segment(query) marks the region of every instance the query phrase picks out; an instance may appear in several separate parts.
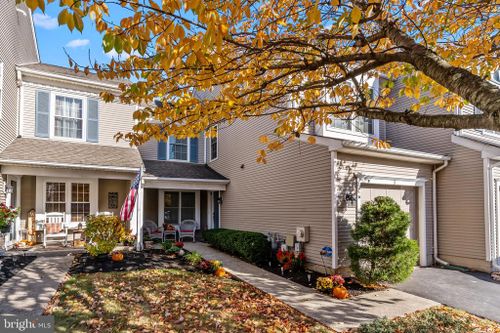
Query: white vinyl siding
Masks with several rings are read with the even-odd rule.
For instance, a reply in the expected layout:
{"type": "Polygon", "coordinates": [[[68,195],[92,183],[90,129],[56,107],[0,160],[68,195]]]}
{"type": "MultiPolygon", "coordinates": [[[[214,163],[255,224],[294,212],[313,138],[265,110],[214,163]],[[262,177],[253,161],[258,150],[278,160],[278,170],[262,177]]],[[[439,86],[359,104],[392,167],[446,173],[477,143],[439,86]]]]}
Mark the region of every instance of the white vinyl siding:
{"type": "Polygon", "coordinates": [[[2,118],[3,112],[2,101],[3,103],[3,97],[2,99],[3,94],[4,86],[3,88],[4,76],[4,66],[3,62],[0,61],[0,119],[2,118]]]}

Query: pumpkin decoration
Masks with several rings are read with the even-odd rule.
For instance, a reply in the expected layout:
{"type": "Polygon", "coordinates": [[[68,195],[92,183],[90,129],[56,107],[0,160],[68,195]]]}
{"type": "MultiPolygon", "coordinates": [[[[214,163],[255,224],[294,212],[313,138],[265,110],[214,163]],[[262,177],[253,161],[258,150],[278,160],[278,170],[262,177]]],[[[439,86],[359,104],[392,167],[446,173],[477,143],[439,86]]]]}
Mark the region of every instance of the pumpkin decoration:
{"type": "Polygon", "coordinates": [[[121,252],[114,252],[112,255],[112,261],[117,262],[119,262],[123,260],[124,258],[124,254],[121,252]]]}
{"type": "Polygon", "coordinates": [[[345,299],[349,297],[349,294],[347,290],[344,286],[337,286],[333,288],[333,296],[338,299],[345,299]]]}
{"type": "Polygon", "coordinates": [[[216,277],[224,277],[226,274],[225,269],[222,267],[220,267],[216,269],[214,274],[215,274],[216,277]]]}

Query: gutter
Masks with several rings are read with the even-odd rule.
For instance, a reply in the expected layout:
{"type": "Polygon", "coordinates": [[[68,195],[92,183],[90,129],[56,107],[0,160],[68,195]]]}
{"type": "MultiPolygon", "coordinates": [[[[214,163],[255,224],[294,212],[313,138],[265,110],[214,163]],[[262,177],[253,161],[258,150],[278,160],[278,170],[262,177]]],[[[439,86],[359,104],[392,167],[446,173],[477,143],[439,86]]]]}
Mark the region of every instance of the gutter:
{"type": "Polygon", "coordinates": [[[30,69],[21,67],[17,67],[17,70],[21,72],[44,78],[51,78],[57,80],[62,81],[67,83],[68,81],[86,85],[90,85],[92,86],[111,89],[119,91],[118,83],[116,84],[108,84],[103,82],[99,82],[94,80],[74,77],[51,73],[47,72],[30,69]]]}
{"type": "Polygon", "coordinates": [[[145,176],[142,178],[146,181],[164,181],[185,182],[204,182],[220,184],[229,184],[231,180],[223,179],[206,179],[186,178],[177,178],[157,177],[153,177],[145,176]]]}
{"type": "Polygon", "coordinates": [[[435,261],[448,267],[449,263],[439,258],[438,253],[438,239],[437,230],[438,232],[437,223],[437,173],[448,166],[449,162],[446,159],[443,164],[439,167],[433,171],[432,184],[432,189],[433,211],[433,249],[434,247],[433,256],[435,261]]]}
{"type": "Polygon", "coordinates": [[[25,161],[4,159],[0,159],[0,164],[11,165],[20,165],[41,167],[55,167],[79,169],[102,170],[108,171],[131,172],[137,172],[140,168],[107,166],[95,165],[72,164],[68,163],[56,163],[40,161],[25,161]]]}

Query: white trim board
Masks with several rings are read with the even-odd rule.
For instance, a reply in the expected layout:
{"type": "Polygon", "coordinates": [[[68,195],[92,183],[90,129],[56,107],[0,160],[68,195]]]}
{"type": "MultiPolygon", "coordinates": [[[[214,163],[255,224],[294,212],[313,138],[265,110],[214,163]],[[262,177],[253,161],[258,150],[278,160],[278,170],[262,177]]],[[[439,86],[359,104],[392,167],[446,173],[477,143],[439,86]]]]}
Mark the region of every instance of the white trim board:
{"type": "Polygon", "coordinates": [[[50,162],[38,161],[22,160],[18,160],[0,159],[0,164],[7,165],[16,165],[25,166],[44,167],[63,168],[74,169],[97,170],[111,171],[120,172],[133,172],[137,173],[139,171],[140,167],[135,168],[125,167],[110,166],[92,165],[74,164],[64,163],[50,162]]]}

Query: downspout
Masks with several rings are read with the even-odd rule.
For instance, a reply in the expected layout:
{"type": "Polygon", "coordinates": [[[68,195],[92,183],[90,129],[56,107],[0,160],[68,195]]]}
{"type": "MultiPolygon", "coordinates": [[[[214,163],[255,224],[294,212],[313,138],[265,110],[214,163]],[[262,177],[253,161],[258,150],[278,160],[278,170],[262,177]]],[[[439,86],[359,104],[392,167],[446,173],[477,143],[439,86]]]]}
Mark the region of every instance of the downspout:
{"type": "Polygon", "coordinates": [[[437,173],[443,169],[447,167],[449,162],[446,159],[442,165],[433,171],[432,184],[432,189],[433,211],[433,249],[434,247],[433,255],[435,262],[439,263],[446,266],[450,264],[443,260],[438,257],[438,239],[437,230],[438,232],[437,223],[437,173]]]}
{"type": "MultiPolygon", "coordinates": [[[[495,234],[495,225],[497,221],[495,221],[495,209],[496,205],[491,201],[496,197],[494,192],[496,189],[494,185],[494,180],[492,176],[492,169],[500,165],[500,162],[495,163],[493,164],[489,163],[489,158],[486,158],[488,167],[486,176],[488,191],[488,198],[487,196],[489,210],[488,215],[489,238],[489,242],[486,243],[489,245],[489,252],[492,248],[496,249],[495,257],[490,257],[492,267],[494,271],[500,271],[500,267],[497,263],[496,258],[498,251],[498,245],[499,233],[498,226],[495,234]],[[491,243],[491,242],[494,242],[493,247],[491,243]]],[[[498,197],[497,200],[498,203],[498,197]]]]}
{"type": "Polygon", "coordinates": [[[338,239],[337,203],[336,182],[336,172],[337,150],[330,150],[331,158],[331,207],[332,211],[331,216],[332,243],[332,267],[334,270],[338,268],[338,252],[339,248],[338,239]]]}

